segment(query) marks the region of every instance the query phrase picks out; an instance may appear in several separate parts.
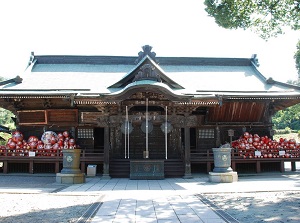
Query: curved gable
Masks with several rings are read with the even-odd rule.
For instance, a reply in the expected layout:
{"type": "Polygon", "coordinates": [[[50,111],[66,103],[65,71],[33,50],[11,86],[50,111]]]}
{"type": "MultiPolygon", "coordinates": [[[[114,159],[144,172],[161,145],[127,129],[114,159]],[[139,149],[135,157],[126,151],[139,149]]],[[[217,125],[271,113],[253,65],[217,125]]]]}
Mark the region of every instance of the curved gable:
{"type": "Polygon", "coordinates": [[[168,77],[159,65],[155,62],[147,55],[133,68],[133,69],[120,80],[109,87],[110,88],[123,88],[132,83],[138,81],[149,80],[163,83],[170,87],[172,89],[184,89],[183,87],[168,77]]]}

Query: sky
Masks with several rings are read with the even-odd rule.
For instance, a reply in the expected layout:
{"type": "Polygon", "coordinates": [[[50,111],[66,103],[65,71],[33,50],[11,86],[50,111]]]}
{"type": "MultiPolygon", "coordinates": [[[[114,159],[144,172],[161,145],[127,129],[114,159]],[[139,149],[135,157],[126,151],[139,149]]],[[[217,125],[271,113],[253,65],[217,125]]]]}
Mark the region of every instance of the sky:
{"type": "Polygon", "coordinates": [[[264,76],[273,78],[278,81],[296,80],[298,77],[293,56],[296,51],[296,45],[300,37],[300,32],[288,31],[283,35],[266,41],[261,39],[254,33],[248,30],[227,30],[216,25],[213,18],[208,16],[204,9],[203,0],[154,0],[150,1],[138,0],[43,0],[0,0],[0,76],[7,77],[14,77],[23,73],[27,65],[31,51],[38,55],[104,55],[137,56],[143,45],[150,45],[158,57],[168,56],[175,57],[219,57],[250,58],[253,54],[257,54],[260,65],[260,70],[264,76]]]}

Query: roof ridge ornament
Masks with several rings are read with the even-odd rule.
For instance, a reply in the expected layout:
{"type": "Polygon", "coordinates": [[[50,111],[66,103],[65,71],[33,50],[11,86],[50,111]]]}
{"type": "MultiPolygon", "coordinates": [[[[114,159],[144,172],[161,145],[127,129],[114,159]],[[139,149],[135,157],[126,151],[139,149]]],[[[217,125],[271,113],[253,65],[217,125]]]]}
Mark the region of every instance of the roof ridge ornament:
{"type": "Polygon", "coordinates": [[[30,60],[29,58],[28,66],[29,66],[33,63],[34,59],[35,56],[33,50],[30,55],[30,60]]]}
{"type": "Polygon", "coordinates": [[[14,78],[0,82],[0,86],[5,85],[11,83],[19,84],[22,83],[23,80],[19,75],[14,78]]]}
{"type": "Polygon", "coordinates": [[[140,51],[138,54],[138,58],[135,60],[135,64],[138,64],[144,57],[148,55],[150,58],[158,64],[158,60],[156,58],[156,54],[155,52],[151,52],[152,48],[153,47],[149,45],[145,45],[143,46],[142,47],[143,51],[140,51]]]}
{"type": "Polygon", "coordinates": [[[257,54],[253,54],[251,58],[251,60],[255,66],[259,67],[260,65],[258,59],[257,54]]]}

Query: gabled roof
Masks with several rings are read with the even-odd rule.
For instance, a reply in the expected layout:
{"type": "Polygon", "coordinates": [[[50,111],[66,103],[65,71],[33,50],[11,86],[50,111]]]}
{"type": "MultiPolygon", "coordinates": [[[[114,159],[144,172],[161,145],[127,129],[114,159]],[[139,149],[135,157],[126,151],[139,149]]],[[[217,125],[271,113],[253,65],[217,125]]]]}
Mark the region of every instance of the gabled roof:
{"type": "Polygon", "coordinates": [[[176,97],[184,97],[199,98],[216,97],[216,95],[224,95],[232,97],[300,97],[300,87],[278,82],[272,79],[266,79],[259,70],[256,56],[249,58],[233,58],[157,57],[151,52],[146,54],[142,52],[139,56],[138,64],[135,64],[137,57],[125,56],[95,56],[37,55],[32,54],[29,65],[24,73],[20,74],[20,78],[14,79],[8,83],[4,82],[0,83],[0,98],[11,97],[30,97],[30,95],[44,97],[63,97],[70,95],[90,97],[109,96],[124,94],[130,89],[137,88],[153,87],[176,97]],[[147,77],[147,69],[152,70],[147,77]]]}
{"type": "Polygon", "coordinates": [[[137,65],[120,80],[109,87],[110,88],[121,88],[125,87],[133,82],[146,80],[150,80],[158,82],[161,82],[173,89],[183,89],[183,87],[174,81],[166,75],[162,68],[156,63],[147,55],[137,64],[137,65]]]}

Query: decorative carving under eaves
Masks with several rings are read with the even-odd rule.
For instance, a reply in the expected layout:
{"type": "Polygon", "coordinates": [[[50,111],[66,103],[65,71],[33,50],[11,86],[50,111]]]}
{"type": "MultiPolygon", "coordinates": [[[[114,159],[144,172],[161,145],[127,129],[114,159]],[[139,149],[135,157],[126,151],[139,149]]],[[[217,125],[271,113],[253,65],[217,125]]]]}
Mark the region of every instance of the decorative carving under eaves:
{"type": "Polygon", "coordinates": [[[198,125],[198,120],[196,116],[187,116],[185,120],[185,125],[189,127],[196,126],[198,125]]]}
{"type": "Polygon", "coordinates": [[[168,121],[173,125],[174,125],[175,128],[183,128],[185,124],[185,118],[184,116],[176,115],[172,115],[168,117],[168,121]]]}
{"type": "Polygon", "coordinates": [[[19,99],[13,99],[13,105],[15,109],[22,109],[24,107],[24,103],[23,100],[19,99]]]}
{"type": "Polygon", "coordinates": [[[143,80],[151,80],[155,81],[160,82],[162,81],[160,75],[156,73],[155,68],[155,67],[150,64],[144,64],[139,70],[135,76],[135,79],[134,77],[133,82],[143,80]]]}
{"type": "Polygon", "coordinates": [[[47,108],[51,108],[52,106],[52,104],[51,99],[44,99],[43,106],[43,107],[47,109],[47,108]]]}
{"type": "Polygon", "coordinates": [[[110,116],[109,119],[109,123],[110,127],[119,127],[121,125],[122,121],[124,121],[122,118],[122,116],[116,115],[114,116],[110,116]]]}
{"type": "Polygon", "coordinates": [[[102,114],[104,114],[105,108],[105,106],[101,105],[96,105],[94,106],[98,111],[99,112],[102,114]]]}
{"type": "Polygon", "coordinates": [[[156,93],[150,92],[139,92],[132,94],[129,99],[140,100],[141,100],[145,101],[147,97],[150,100],[159,100],[163,101],[168,99],[164,96],[164,95],[156,93]]]}
{"type": "Polygon", "coordinates": [[[97,119],[97,126],[106,127],[113,127],[117,124],[115,124],[115,119],[111,118],[113,117],[105,116],[99,116],[97,119]]]}
{"type": "Polygon", "coordinates": [[[185,113],[189,114],[193,111],[192,110],[190,106],[186,105],[184,106],[177,106],[176,109],[176,113],[179,114],[187,114],[185,113]]]}

